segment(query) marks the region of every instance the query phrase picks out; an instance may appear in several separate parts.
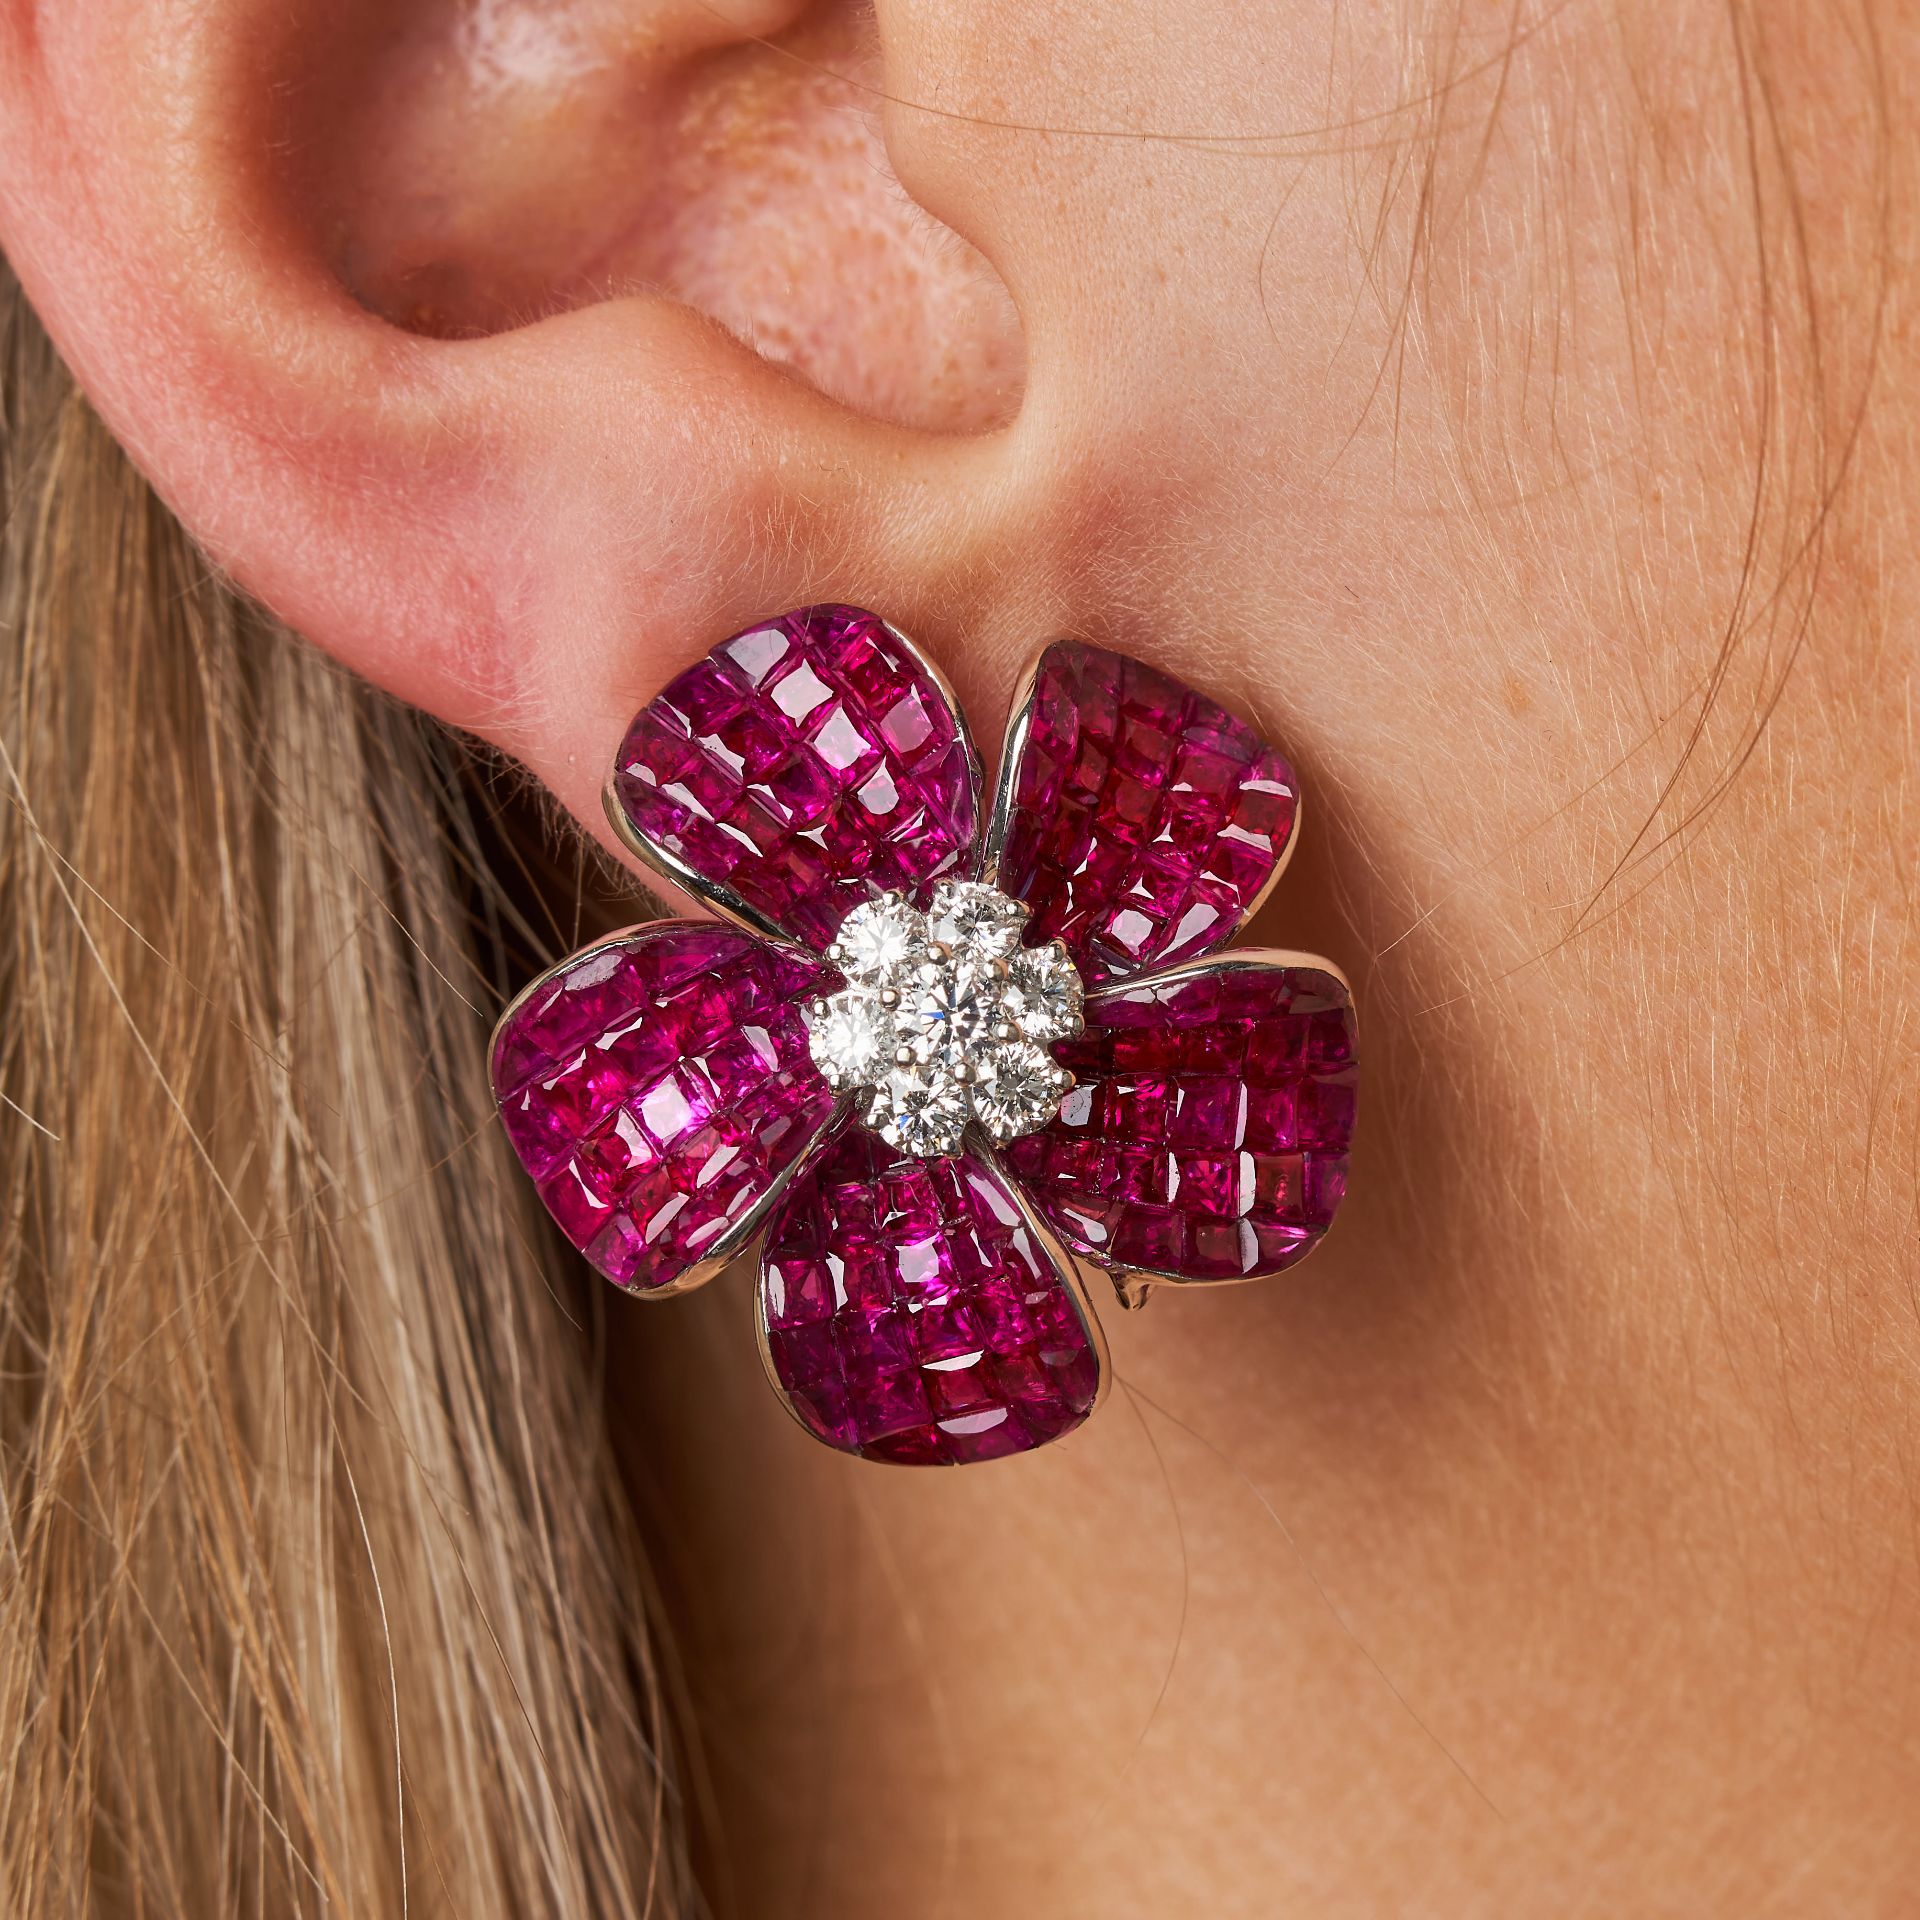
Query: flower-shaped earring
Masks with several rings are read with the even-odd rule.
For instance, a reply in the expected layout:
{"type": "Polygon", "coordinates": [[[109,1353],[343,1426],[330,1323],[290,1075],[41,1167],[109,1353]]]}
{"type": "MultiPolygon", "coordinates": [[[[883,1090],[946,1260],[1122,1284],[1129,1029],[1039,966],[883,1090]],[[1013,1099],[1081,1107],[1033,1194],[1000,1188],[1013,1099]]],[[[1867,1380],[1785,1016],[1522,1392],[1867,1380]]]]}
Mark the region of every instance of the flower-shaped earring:
{"type": "Polygon", "coordinates": [[[565,1234],[601,1273],[636,1294],[676,1294],[713,1277],[764,1230],[758,1314],[769,1377],[798,1421],[827,1444],[877,1460],[942,1465],[1019,1453],[1069,1432],[1098,1404],[1109,1369],[1086,1278],[1103,1269],[1131,1305],[1149,1283],[1245,1280],[1279,1272],[1317,1244],[1342,1196],[1354,1113],[1354,1024],[1347,984],[1326,960],[1255,950],[1209,958],[1265,900],[1298,830],[1298,792],[1288,763],[1227,710],[1141,662],[1070,640],[1048,647],[1016,697],[991,814],[981,823],[979,758],[945,682],[908,638],[869,612],[827,605],[796,611],[736,634],[678,677],[632,723],[607,790],[609,816],[632,851],[721,917],[648,924],[601,941],[532,983],[503,1015],[492,1046],[493,1085],[512,1145],[565,1234]]]}

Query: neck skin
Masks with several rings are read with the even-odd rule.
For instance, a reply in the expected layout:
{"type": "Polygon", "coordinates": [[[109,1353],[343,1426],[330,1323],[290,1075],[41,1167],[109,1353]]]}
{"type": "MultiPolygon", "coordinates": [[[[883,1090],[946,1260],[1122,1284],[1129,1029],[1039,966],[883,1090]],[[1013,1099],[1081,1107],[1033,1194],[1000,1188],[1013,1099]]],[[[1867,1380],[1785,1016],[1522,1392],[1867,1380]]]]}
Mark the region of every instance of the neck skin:
{"type": "MultiPolygon", "coordinates": [[[[1388,49],[1353,52],[1355,111],[1335,135],[1247,152],[1149,141],[1092,146],[1074,282],[1014,284],[1029,338],[1027,401],[993,454],[1034,515],[997,588],[995,638],[956,675],[979,712],[1005,696],[999,633],[1041,630],[1060,580],[1099,580],[1119,638],[1258,712],[1304,769],[1303,853],[1255,937],[1330,953],[1355,975],[1366,1069],[1353,1202],[1325,1251],[1286,1281],[1108,1314],[1120,1386],[1076,1443],[1012,1469],[931,1477],[861,1470],[796,1444],[759,1382],[738,1279],[640,1327],[613,1367],[647,1498],[686,1555],[685,1639],[743,1912],[857,1915],[1015,1910],[1107,1914],[1788,1912],[1807,1873],[1824,1911],[1876,1912],[1914,1864],[1913,1202],[1916,1146],[1912,852],[1913,383],[1912,44],[1683,12],[1566,21],[1494,72],[1465,44],[1431,47],[1427,103],[1384,120],[1388,49]]],[[[1116,118],[1154,126],[1323,126],[1325,49],[1276,106],[1285,46],[1249,64],[1225,21],[1184,88],[1163,74],[1116,118]]]]}

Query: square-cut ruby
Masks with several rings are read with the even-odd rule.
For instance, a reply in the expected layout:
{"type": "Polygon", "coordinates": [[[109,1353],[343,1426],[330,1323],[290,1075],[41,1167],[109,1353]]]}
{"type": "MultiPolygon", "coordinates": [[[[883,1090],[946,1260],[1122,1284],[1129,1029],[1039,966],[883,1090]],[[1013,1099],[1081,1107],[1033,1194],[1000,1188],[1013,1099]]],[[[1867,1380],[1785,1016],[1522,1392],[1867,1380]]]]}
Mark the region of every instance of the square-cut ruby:
{"type": "Polygon", "coordinates": [[[857,1311],[867,1311],[887,1306],[894,1298],[893,1265],[889,1249],[869,1243],[853,1242],[843,1247],[840,1253],[831,1257],[837,1264],[837,1295],[839,1304],[857,1311]]]}
{"type": "Polygon", "coordinates": [[[1088,1403],[1096,1395],[1098,1380],[1097,1362],[1091,1348],[1085,1342],[1061,1342],[1036,1349],[1040,1361],[1052,1383],[1052,1393],[1025,1397],[1021,1403],[1023,1414],[1031,1420],[1041,1407],[1054,1408],[1088,1403]]]}
{"type": "Polygon", "coordinates": [[[759,803],[780,828],[788,830],[816,822],[830,809],[841,791],[830,773],[811,754],[797,753],[768,769],[758,782],[749,784],[750,797],[759,803]]]}
{"type": "Polygon", "coordinates": [[[931,1421],[923,1425],[911,1426],[862,1440],[857,1434],[848,1449],[871,1459],[905,1466],[932,1466],[952,1464],[954,1457],[951,1447],[931,1421]]]}
{"type": "Polygon", "coordinates": [[[788,1388],[787,1400],[809,1431],[829,1445],[845,1449],[858,1445],[858,1433],[850,1398],[844,1383],[836,1379],[830,1378],[788,1388]]]}
{"type": "Polygon", "coordinates": [[[1180,1272],[1186,1249],[1185,1216],[1178,1209],[1138,1205],[1128,1205],[1114,1233],[1113,1256],[1123,1265],[1157,1271],[1180,1272]]]}
{"type": "Polygon", "coordinates": [[[599,1133],[590,1137],[575,1155],[575,1161],[594,1190],[610,1198],[627,1189],[634,1177],[657,1162],[660,1150],[644,1134],[630,1113],[617,1110],[599,1133]]]}
{"type": "Polygon", "coordinates": [[[813,1255],[794,1255],[768,1264],[765,1279],[768,1329],[784,1329],[824,1320],[834,1310],[835,1292],[825,1258],[813,1255]]]}
{"type": "Polygon", "coordinates": [[[1263,1152],[1290,1149],[1299,1143],[1299,1128],[1297,1109],[1300,1086],[1298,1081],[1280,1081],[1266,1084],[1250,1084],[1247,1089],[1245,1144],[1252,1150],[1263,1152]]]}
{"type": "Polygon", "coordinates": [[[984,1278],[976,1288],[973,1297],[977,1321],[987,1346],[993,1351],[1003,1355],[1019,1351],[1030,1340],[1032,1331],[1024,1303],[1022,1290],[1011,1274],[995,1271],[984,1278]]]}
{"type": "Polygon", "coordinates": [[[846,1309],[833,1314],[832,1329],[839,1369],[850,1378],[863,1378],[879,1372],[894,1372],[913,1367],[918,1361],[911,1318],[904,1308],[887,1307],[875,1309],[846,1309]]]}
{"type": "Polygon", "coordinates": [[[930,1364],[981,1352],[987,1343],[984,1331],[969,1301],[956,1295],[928,1304],[913,1315],[913,1341],[920,1362],[930,1364]]]}
{"type": "Polygon", "coordinates": [[[611,1202],[593,1190],[576,1161],[570,1161],[544,1180],[539,1189],[544,1203],[575,1246],[584,1246],[597,1238],[613,1212],[611,1202]]]}
{"type": "MultiPolygon", "coordinates": [[[[1065,791],[1071,805],[1082,806],[1091,801],[1097,801],[1107,787],[1113,768],[1113,742],[1083,733],[1072,746],[1065,750],[1064,762],[1066,766],[1065,791]]],[[[1092,823],[1090,817],[1087,823],[1090,832],[1092,823]]]]}
{"type": "Polygon", "coordinates": [[[841,1371],[829,1321],[817,1321],[779,1329],[770,1329],[767,1336],[769,1349],[774,1357],[783,1381],[790,1385],[809,1385],[824,1379],[840,1377],[841,1371]]]}
{"type": "Polygon", "coordinates": [[[1166,781],[1174,755],[1182,714],[1157,707],[1132,706],[1116,731],[1115,746],[1116,765],[1123,774],[1156,787],[1166,781]]]}
{"type": "Polygon", "coordinates": [[[1174,1178],[1170,1185],[1170,1197],[1188,1211],[1223,1219],[1237,1218],[1240,1212],[1240,1157],[1238,1153],[1198,1153],[1175,1157],[1174,1178]]]}
{"type": "Polygon", "coordinates": [[[528,1087],[500,1103],[502,1120],[522,1165],[537,1184],[570,1158],[581,1136],[569,1115],[558,1111],[541,1097],[540,1088],[528,1087]]]}
{"type": "Polygon", "coordinates": [[[922,1371],[922,1381],[934,1417],[937,1421],[1005,1404],[997,1389],[997,1380],[989,1373],[986,1355],[976,1351],[951,1363],[926,1366],[922,1371]]]}
{"type": "Polygon", "coordinates": [[[849,1395],[861,1440],[871,1441],[906,1429],[930,1424],[932,1416],[926,1393],[917,1370],[877,1375],[869,1379],[849,1383],[849,1395]]]}
{"type": "Polygon", "coordinates": [[[1254,1198],[1261,1213],[1277,1219],[1298,1217],[1303,1212],[1305,1160],[1300,1153],[1292,1151],[1258,1152],[1253,1157],[1254,1198]]]}
{"type": "Polygon", "coordinates": [[[1221,912],[1230,901],[1235,907],[1254,898],[1272,873],[1276,851],[1268,835],[1253,833],[1238,824],[1222,827],[1209,846],[1200,873],[1214,884],[1221,912]]]}
{"type": "Polygon", "coordinates": [[[1244,1134],[1246,1087],[1240,1080],[1209,1072],[1213,1062],[1207,1061],[1198,1075],[1178,1077],[1174,1086],[1174,1108],[1167,1137],[1176,1146],[1203,1150],[1238,1149],[1244,1134]]]}
{"type": "Polygon", "coordinates": [[[1163,804],[1163,797],[1158,788],[1132,775],[1114,779],[1105,798],[1102,824],[1110,836],[1128,849],[1145,849],[1152,839],[1154,825],[1163,804]]]}
{"type": "Polygon", "coordinates": [[[1255,1263],[1246,1270],[1275,1271],[1291,1263],[1315,1244],[1322,1230],[1311,1225],[1261,1220],[1250,1224],[1256,1236],[1259,1249],[1255,1263]]]}
{"type": "Polygon", "coordinates": [[[1355,1113],[1355,1092],[1350,1069],[1342,1069],[1337,1077],[1310,1079],[1301,1085],[1299,1108],[1299,1138],[1302,1146],[1343,1150],[1352,1135],[1355,1113]]]}
{"type": "Polygon", "coordinates": [[[1309,1221],[1331,1217],[1344,1197],[1347,1178],[1347,1163],[1345,1157],[1331,1152],[1320,1152],[1312,1156],[1303,1184],[1305,1192],[1301,1211],[1309,1221]]]}
{"type": "Polygon", "coordinates": [[[975,1461],[1005,1457],[1026,1450],[1036,1442],[1019,1420],[1003,1405],[945,1418],[938,1423],[939,1430],[956,1460],[975,1461]]]}
{"type": "Polygon", "coordinates": [[[793,644],[784,622],[772,622],[737,634],[714,650],[714,659],[725,661],[748,688],[759,688],[792,656],[793,644]]]}
{"type": "Polygon", "coordinates": [[[1109,1137],[1145,1143],[1165,1139],[1173,1108],[1172,1081],[1164,1075],[1145,1075],[1109,1080],[1104,1087],[1100,1122],[1109,1137]]]}
{"type": "Polygon", "coordinates": [[[738,716],[751,697],[749,688],[718,662],[703,661],[687,672],[657,701],[652,711],[663,726],[674,727],[688,738],[714,733],[738,716]]]}
{"type": "Polygon", "coordinates": [[[905,1161],[886,1174],[883,1186],[889,1232],[903,1240],[926,1240],[937,1234],[942,1220],[943,1180],[936,1164],[923,1161],[905,1161]]]}
{"type": "Polygon", "coordinates": [[[631,1220],[616,1212],[586,1248],[587,1256],[596,1268],[616,1285],[625,1288],[632,1286],[636,1277],[644,1268],[647,1250],[631,1220]]]}
{"type": "Polygon", "coordinates": [[[1258,1262],[1258,1236],[1252,1225],[1244,1218],[1229,1219],[1196,1217],[1189,1222],[1188,1258],[1208,1271],[1232,1275],[1252,1273],[1258,1262]]]}

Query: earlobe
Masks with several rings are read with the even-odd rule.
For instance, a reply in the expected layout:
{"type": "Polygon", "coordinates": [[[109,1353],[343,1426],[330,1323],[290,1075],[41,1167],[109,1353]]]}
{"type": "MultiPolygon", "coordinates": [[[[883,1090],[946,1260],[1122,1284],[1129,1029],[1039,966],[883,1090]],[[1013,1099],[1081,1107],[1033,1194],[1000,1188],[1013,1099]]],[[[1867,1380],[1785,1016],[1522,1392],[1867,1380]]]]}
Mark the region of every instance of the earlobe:
{"type": "MultiPolygon", "coordinates": [[[[472,28],[467,11],[424,5],[399,28],[369,12],[235,0],[191,9],[143,0],[104,25],[82,0],[51,9],[0,0],[0,242],[99,408],[214,556],[286,620],[359,673],[521,757],[593,831],[602,770],[632,711],[713,638],[767,609],[840,594],[878,600],[929,634],[985,539],[994,476],[969,443],[890,422],[792,376],[841,352],[831,330],[849,316],[891,340],[902,385],[917,353],[954,358],[927,323],[924,274],[875,272],[872,233],[837,202],[757,213],[754,182],[711,153],[694,165],[671,150],[695,94],[710,116],[765,48],[714,43],[715,10],[697,7],[704,29],[627,38],[599,82],[655,118],[639,131],[604,101],[587,137],[558,109],[539,61],[479,87],[484,50],[470,47],[458,83],[433,78],[430,35],[472,28]],[[795,274],[756,266],[771,227],[812,257],[833,299],[782,324],[769,301],[795,274]],[[539,249],[542,193],[553,202],[545,291],[502,291],[487,275],[539,249]],[[650,292],[588,305],[588,296],[663,282],[767,340],[767,355],[682,301],[650,292]],[[435,273],[476,300],[470,312],[407,306],[435,273]],[[422,156],[473,190],[457,205],[405,169],[422,156]],[[578,217],[599,189],[615,200],[590,233],[578,217]],[[629,251],[612,271],[608,233],[629,251]],[[618,191],[641,208],[622,224],[618,191]]],[[[554,31],[611,32],[605,8],[541,9],[554,31]]],[[[1007,354],[998,348],[977,358],[996,391],[977,412],[1005,411],[1007,354]]]]}

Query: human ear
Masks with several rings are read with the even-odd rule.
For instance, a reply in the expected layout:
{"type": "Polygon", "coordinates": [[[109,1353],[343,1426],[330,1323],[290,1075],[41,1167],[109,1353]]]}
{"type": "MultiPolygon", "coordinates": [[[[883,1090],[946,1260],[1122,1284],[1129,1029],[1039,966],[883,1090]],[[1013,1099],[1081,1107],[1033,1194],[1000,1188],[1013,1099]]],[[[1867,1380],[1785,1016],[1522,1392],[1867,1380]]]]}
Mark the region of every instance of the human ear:
{"type": "Polygon", "coordinates": [[[599,784],[626,719],[688,658],[760,613],[824,597],[866,600],[921,634],[978,700],[993,697],[982,653],[955,659],[956,618],[1009,516],[998,425],[1018,401],[1021,343],[1010,301],[978,254],[919,209],[892,178],[862,90],[885,82],[871,14],[794,0],[592,0],[474,8],[430,0],[0,2],[0,243],[97,407],[214,559],[287,621],[359,674],[520,757],[596,833],[599,784]]]}

